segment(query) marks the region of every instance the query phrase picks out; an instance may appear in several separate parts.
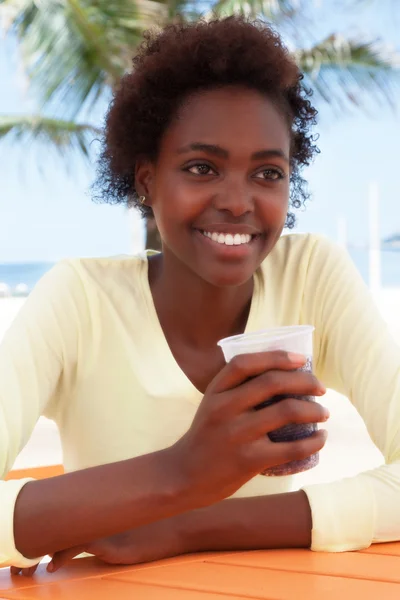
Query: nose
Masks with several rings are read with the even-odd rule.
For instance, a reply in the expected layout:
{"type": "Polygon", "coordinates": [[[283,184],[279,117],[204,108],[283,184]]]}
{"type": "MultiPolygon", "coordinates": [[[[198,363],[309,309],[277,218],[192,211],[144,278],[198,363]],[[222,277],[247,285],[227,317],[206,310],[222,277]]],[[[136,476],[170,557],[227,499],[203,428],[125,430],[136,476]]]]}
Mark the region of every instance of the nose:
{"type": "Polygon", "coordinates": [[[215,197],[215,207],[217,210],[229,212],[233,217],[240,217],[248,213],[254,212],[254,204],[249,184],[246,182],[241,182],[236,178],[229,181],[224,181],[215,197]]]}

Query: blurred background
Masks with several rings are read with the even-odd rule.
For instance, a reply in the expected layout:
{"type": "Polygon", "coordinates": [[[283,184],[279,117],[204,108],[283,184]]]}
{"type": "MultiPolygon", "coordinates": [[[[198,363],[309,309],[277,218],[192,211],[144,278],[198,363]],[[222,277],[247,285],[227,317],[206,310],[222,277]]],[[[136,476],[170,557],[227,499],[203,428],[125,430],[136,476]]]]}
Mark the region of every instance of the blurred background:
{"type": "MultiPolygon", "coordinates": [[[[137,213],[120,206],[97,205],[91,199],[90,186],[95,176],[95,168],[105,111],[121,76],[127,70],[144,30],[171,22],[238,13],[260,17],[272,23],[284,39],[304,73],[306,85],[314,90],[314,102],[319,111],[318,139],[321,153],[304,174],[313,195],[305,210],[298,211],[297,232],[319,232],[345,245],[369,287],[394,336],[400,341],[400,217],[398,184],[400,125],[400,0],[218,0],[214,2],[197,0],[0,0],[0,72],[1,76],[0,115],[0,339],[36,282],[56,261],[64,257],[127,254],[158,245],[158,237],[153,222],[144,222],[137,213]]],[[[383,458],[370,441],[359,416],[347,400],[330,391],[325,401],[331,409],[330,439],[320,466],[310,476],[326,480],[379,464],[383,458]]],[[[57,434],[52,423],[42,419],[15,466],[56,463],[62,460],[57,434]]]]}

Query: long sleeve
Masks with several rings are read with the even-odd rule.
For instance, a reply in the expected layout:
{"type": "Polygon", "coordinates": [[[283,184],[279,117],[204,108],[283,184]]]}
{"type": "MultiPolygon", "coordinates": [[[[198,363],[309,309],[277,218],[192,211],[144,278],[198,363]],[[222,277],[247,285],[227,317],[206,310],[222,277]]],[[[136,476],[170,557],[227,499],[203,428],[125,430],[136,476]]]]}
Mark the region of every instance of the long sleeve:
{"type": "MultiPolygon", "coordinates": [[[[71,386],[76,375],[76,360],[79,337],[78,323],[84,309],[82,285],[73,268],[68,262],[61,262],[45,275],[28,298],[0,344],[0,478],[3,479],[12,466],[15,459],[28,440],[38,419],[66,388],[71,386]]],[[[39,560],[27,560],[17,550],[14,542],[13,527],[14,507],[21,489],[30,479],[13,481],[0,481],[0,567],[13,564],[20,567],[34,565],[39,560]]]]}
{"type": "Polygon", "coordinates": [[[313,521],[312,550],[335,552],[360,549],[376,542],[400,540],[400,349],[392,337],[360,275],[345,251],[321,237],[314,237],[315,241],[308,267],[303,303],[302,322],[311,322],[316,326],[315,339],[316,375],[329,387],[347,396],[362,417],[372,440],[384,455],[385,465],[353,477],[326,484],[309,485],[304,487],[310,503],[313,521]]]}

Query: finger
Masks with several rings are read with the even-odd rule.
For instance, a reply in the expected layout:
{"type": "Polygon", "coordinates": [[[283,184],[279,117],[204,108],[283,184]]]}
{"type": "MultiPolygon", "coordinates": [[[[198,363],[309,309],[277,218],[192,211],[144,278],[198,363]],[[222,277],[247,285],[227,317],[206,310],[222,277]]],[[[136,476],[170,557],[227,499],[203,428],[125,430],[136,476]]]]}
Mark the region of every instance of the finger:
{"type": "Polygon", "coordinates": [[[237,412],[256,407],[262,403],[277,396],[323,396],[326,392],[326,388],[312,373],[300,371],[293,371],[271,370],[248,381],[229,393],[233,404],[237,412]]]}
{"type": "Polygon", "coordinates": [[[223,391],[237,387],[248,379],[259,375],[273,369],[292,370],[302,367],[306,362],[306,357],[282,351],[272,351],[268,352],[245,354],[236,356],[228,363],[223,368],[212,381],[208,389],[211,393],[219,393],[223,391]]]}
{"type": "Polygon", "coordinates": [[[31,567],[25,567],[25,568],[13,566],[10,567],[10,573],[13,575],[17,575],[21,574],[26,577],[29,577],[33,575],[36,571],[39,565],[39,563],[31,567]]]}
{"type": "Polygon", "coordinates": [[[269,448],[264,450],[264,455],[267,459],[268,463],[267,468],[270,466],[282,465],[288,462],[296,461],[305,459],[318,452],[324,447],[328,434],[326,430],[320,429],[307,438],[290,442],[271,443],[266,437],[265,439],[266,445],[269,448]]]}
{"type": "Polygon", "coordinates": [[[83,552],[85,552],[85,546],[77,546],[71,548],[60,551],[55,553],[52,558],[47,567],[47,571],[53,573],[60,569],[61,567],[66,565],[69,561],[83,552]]]}
{"type": "Polygon", "coordinates": [[[39,565],[39,563],[35,565],[34,566],[22,569],[22,575],[26,577],[32,577],[36,571],[39,565]]]}
{"type": "Polygon", "coordinates": [[[326,430],[320,429],[307,438],[290,442],[271,443],[267,437],[259,440],[254,444],[249,453],[248,459],[254,464],[258,465],[258,471],[260,472],[271,467],[285,464],[294,461],[303,460],[320,451],[324,446],[328,435],[326,430]]]}
{"type": "Polygon", "coordinates": [[[265,408],[247,415],[242,427],[246,427],[249,439],[256,439],[289,424],[299,424],[322,423],[327,421],[329,417],[329,409],[316,402],[303,400],[299,399],[289,398],[265,408]]]}

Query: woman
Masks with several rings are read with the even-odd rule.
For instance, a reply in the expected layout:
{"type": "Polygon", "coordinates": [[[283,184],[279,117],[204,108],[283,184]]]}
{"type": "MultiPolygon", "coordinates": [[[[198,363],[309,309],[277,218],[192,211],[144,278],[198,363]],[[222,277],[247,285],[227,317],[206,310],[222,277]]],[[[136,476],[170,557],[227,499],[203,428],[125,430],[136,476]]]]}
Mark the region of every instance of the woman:
{"type": "Polygon", "coordinates": [[[0,350],[0,454],[2,474],[7,473],[42,413],[56,421],[60,431],[67,474],[47,480],[0,483],[0,561],[30,575],[43,554],[53,554],[52,571],[81,551],[90,552],[109,562],[134,563],[200,550],[310,547],[314,550],[339,551],[363,548],[374,542],[400,539],[400,355],[352,263],[338,247],[317,235],[281,235],[283,228],[295,224],[289,205],[299,207],[307,196],[300,172],[316,151],[310,131],[316,114],[301,83],[301,75],[276,34],[264,24],[231,18],[212,22],[168,27],[158,36],[146,35],[131,72],[124,78],[108,113],[97,188],[99,198],[111,202],[130,202],[155,217],[163,243],[162,254],[62,261],[38,284],[5,337],[0,350]],[[306,440],[273,444],[265,434],[285,424],[325,422],[329,413],[319,404],[290,399],[298,395],[324,395],[326,385],[348,395],[362,416],[374,441],[385,455],[386,466],[330,484],[311,485],[293,493],[293,477],[263,477],[259,474],[268,467],[311,456],[323,447],[326,435],[322,429],[306,440]],[[315,376],[300,370],[305,357],[276,352],[242,356],[225,365],[217,341],[226,336],[269,327],[305,323],[315,325],[315,376]],[[254,407],[275,394],[288,395],[289,399],[255,412],[254,407]]]}

